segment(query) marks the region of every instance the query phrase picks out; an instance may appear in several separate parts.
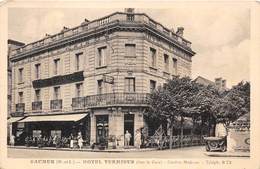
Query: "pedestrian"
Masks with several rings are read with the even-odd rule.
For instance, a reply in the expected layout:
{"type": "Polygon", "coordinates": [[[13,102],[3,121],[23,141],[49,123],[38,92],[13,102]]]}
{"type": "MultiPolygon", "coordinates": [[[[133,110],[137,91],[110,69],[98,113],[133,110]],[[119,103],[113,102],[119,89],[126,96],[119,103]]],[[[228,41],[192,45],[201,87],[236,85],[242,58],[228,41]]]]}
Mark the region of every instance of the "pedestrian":
{"type": "Polygon", "coordinates": [[[12,135],[11,134],[10,141],[11,146],[14,146],[15,144],[15,137],[16,136],[12,135]]]}
{"type": "Polygon", "coordinates": [[[135,139],[135,143],[137,148],[140,149],[141,143],[141,133],[139,129],[136,130],[135,138],[133,139],[135,139]]]}
{"type": "Polygon", "coordinates": [[[129,130],[126,130],[125,137],[125,145],[128,149],[130,141],[130,140],[132,136],[131,135],[128,131],[129,130]]]}
{"type": "Polygon", "coordinates": [[[74,145],[74,137],[72,133],[71,134],[69,138],[70,140],[70,148],[73,149],[74,145]]]}
{"type": "Polygon", "coordinates": [[[82,149],[83,143],[83,139],[80,131],[78,134],[78,143],[79,149],[82,149]]]}
{"type": "Polygon", "coordinates": [[[54,147],[57,147],[57,134],[55,134],[53,138],[53,143],[54,147]]]}

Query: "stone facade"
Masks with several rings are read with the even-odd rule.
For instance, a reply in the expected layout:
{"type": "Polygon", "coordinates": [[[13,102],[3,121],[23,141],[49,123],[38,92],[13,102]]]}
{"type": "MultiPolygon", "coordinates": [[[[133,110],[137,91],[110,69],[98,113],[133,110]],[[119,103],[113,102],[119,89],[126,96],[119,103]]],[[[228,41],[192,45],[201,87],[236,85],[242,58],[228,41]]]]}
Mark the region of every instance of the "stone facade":
{"type": "MultiPolygon", "coordinates": [[[[133,137],[136,130],[144,126],[143,110],[148,106],[145,102],[146,94],[150,93],[152,80],[157,88],[169,79],[176,75],[185,76],[191,76],[191,57],[195,54],[190,48],[191,43],[175,33],[169,30],[143,13],[125,13],[117,12],[108,16],[89,22],[83,22],[80,26],[70,29],[66,29],[55,35],[49,36],[34,43],[28,44],[21,48],[12,51],[12,112],[17,112],[17,103],[24,103],[24,116],[33,116],[47,114],[88,113],[90,117],[88,133],[90,138],[90,143],[96,142],[97,132],[97,115],[108,115],[108,135],[123,136],[118,142],[119,147],[124,145],[123,137],[125,130],[124,116],[127,114],[133,114],[133,137]],[[61,100],[62,104],[58,111],[51,109],[52,105],[51,100],[61,100]],[[113,83],[104,83],[104,75],[113,79],[113,83]],[[83,72],[82,77],[78,79],[74,74],[83,72]],[[41,106],[35,109],[35,105],[32,104],[37,101],[41,106]],[[40,84],[44,86],[37,88],[33,84],[40,84]],[[77,108],[76,110],[74,105],[83,105],[77,108]],[[49,82],[53,83],[54,85],[43,84],[49,82]]],[[[130,119],[128,124],[132,123],[130,119]]]]}

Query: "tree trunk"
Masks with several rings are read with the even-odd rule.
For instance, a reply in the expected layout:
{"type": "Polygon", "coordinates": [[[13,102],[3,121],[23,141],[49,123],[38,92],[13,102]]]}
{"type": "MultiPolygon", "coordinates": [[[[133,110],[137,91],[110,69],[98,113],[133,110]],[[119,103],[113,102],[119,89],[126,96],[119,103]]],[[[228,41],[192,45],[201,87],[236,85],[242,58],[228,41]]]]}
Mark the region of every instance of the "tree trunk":
{"type": "MultiPolygon", "coordinates": [[[[172,149],[173,137],[173,124],[170,124],[170,143],[169,148],[172,149]]],[[[173,122],[172,121],[172,123],[173,123],[173,122]]]]}
{"type": "Polygon", "coordinates": [[[183,125],[184,119],[181,115],[181,149],[183,146],[183,125]]]}

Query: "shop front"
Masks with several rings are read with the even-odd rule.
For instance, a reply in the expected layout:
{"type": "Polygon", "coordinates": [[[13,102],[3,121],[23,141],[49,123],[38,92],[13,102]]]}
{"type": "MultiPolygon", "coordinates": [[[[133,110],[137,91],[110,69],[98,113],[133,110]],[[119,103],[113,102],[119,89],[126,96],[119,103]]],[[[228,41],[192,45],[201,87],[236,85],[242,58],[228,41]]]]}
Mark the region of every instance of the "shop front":
{"type": "Polygon", "coordinates": [[[89,128],[89,117],[86,112],[82,114],[67,114],[49,115],[29,116],[18,122],[25,125],[21,135],[19,139],[21,141],[16,144],[26,144],[37,145],[37,140],[41,139],[46,142],[44,146],[54,146],[55,143],[54,138],[58,140],[62,143],[62,146],[69,147],[69,139],[77,139],[78,133],[81,133],[85,144],[89,144],[89,137],[90,133],[89,128]]]}

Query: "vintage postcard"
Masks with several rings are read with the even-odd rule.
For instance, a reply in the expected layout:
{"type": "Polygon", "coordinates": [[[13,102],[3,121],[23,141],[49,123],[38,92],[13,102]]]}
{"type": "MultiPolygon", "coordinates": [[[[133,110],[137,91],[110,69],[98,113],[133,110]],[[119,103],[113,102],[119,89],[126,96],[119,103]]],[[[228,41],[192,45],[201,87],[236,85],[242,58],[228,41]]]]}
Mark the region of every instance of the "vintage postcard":
{"type": "Polygon", "coordinates": [[[259,103],[259,63],[260,35],[259,27],[260,7],[259,3],[251,1],[218,2],[200,1],[183,2],[179,1],[156,1],[124,2],[102,1],[96,2],[84,1],[80,2],[64,1],[57,2],[47,1],[38,2],[9,1],[1,3],[1,16],[1,80],[1,155],[0,168],[6,169],[19,168],[108,168],[112,167],[129,168],[194,168],[198,169],[215,168],[259,169],[259,103]]]}

